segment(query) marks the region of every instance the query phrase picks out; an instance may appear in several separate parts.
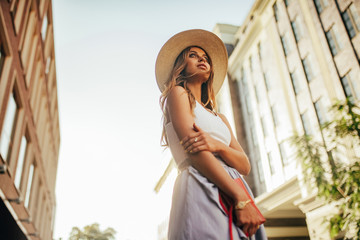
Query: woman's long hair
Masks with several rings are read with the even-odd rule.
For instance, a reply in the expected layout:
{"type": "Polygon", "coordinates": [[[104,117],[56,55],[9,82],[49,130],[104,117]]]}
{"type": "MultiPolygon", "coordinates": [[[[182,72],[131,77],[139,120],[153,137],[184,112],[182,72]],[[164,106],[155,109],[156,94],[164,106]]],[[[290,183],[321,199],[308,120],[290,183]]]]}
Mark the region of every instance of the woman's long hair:
{"type": "MultiPolygon", "coordinates": [[[[172,89],[176,86],[180,86],[184,88],[188,94],[188,98],[190,103],[192,113],[195,106],[195,98],[187,86],[187,81],[191,76],[186,76],[185,70],[186,64],[185,60],[188,56],[190,49],[196,46],[188,47],[181,52],[177,58],[168,80],[165,84],[165,89],[162,93],[160,97],[160,106],[162,110],[163,114],[163,127],[161,139],[161,145],[166,147],[168,144],[168,140],[166,135],[165,126],[169,121],[168,116],[166,112],[166,101],[168,96],[172,89]]],[[[213,112],[216,108],[215,95],[213,89],[213,78],[214,74],[210,57],[209,56],[210,71],[210,75],[208,80],[202,84],[201,89],[201,101],[204,106],[213,112]]]]}

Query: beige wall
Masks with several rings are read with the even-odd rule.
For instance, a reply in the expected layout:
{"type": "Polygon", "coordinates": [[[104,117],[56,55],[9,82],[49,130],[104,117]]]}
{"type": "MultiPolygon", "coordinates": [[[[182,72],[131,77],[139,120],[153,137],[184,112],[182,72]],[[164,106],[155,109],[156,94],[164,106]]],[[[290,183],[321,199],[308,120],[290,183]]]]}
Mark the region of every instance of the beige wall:
{"type": "Polygon", "coordinates": [[[255,192],[262,194],[257,198],[260,207],[269,219],[284,220],[279,225],[267,225],[269,237],[291,237],[308,236],[312,239],[320,239],[316,236],[329,237],[324,230],[327,226],[319,224],[324,207],[314,202],[314,191],[305,187],[302,181],[301,170],[294,157],[294,149],[286,141],[294,132],[303,133],[306,126],[319,141],[323,138],[318,117],[322,116],[329,121],[332,116],[327,110],[336,99],[345,99],[346,95],[340,79],[347,75],[354,100],[360,100],[360,72],[359,68],[360,32],[360,22],[354,37],[350,37],[344,24],[341,14],[351,8],[353,14],[360,15],[360,2],[355,0],[335,1],[320,0],[324,8],[319,15],[313,0],[288,0],[288,6],[281,0],[256,0],[244,22],[233,35],[234,41],[229,35],[229,26],[217,25],[216,33],[224,31],[223,41],[235,42],[235,47],[229,59],[228,77],[237,84],[229,82],[239,90],[230,92],[232,101],[239,101],[241,112],[234,109],[235,127],[245,132],[238,136],[238,140],[244,137],[252,165],[251,185],[255,192]],[[317,223],[304,232],[296,234],[296,226],[288,226],[290,218],[306,219],[306,223],[317,223]],[[330,29],[337,48],[337,54],[333,56],[326,35],[330,29]],[[292,76],[296,76],[297,94],[294,90],[292,76]],[[321,114],[315,109],[315,103],[319,103],[321,114]],[[287,53],[285,56],[283,42],[285,43],[287,53]],[[298,40],[296,40],[294,31],[298,32],[298,40]],[[274,19],[276,7],[278,19],[274,19]],[[310,69],[311,77],[305,72],[310,69]],[[283,236],[285,232],[292,235],[283,236]],[[307,119],[305,125],[302,119],[307,119]]]}

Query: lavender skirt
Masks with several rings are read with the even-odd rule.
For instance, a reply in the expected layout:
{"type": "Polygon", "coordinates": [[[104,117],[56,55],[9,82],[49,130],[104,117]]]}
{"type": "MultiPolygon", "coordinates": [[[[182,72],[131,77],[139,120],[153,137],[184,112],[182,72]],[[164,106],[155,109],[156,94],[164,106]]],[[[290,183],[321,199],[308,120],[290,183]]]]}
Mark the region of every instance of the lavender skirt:
{"type": "MultiPolygon", "coordinates": [[[[220,205],[218,188],[194,168],[189,166],[180,172],[176,180],[173,193],[172,206],[170,216],[168,236],[168,240],[230,240],[229,225],[229,220],[227,215],[220,205]]],[[[248,239],[255,240],[263,240],[267,239],[263,225],[262,224],[256,234],[250,238],[245,235],[239,227],[232,223],[233,240],[248,239]]],[[[219,159],[225,169],[233,179],[237,178],[241,178],[250,193],[252,194],[250,189],[238,171],[231,167],[227,166],[224,162],[219,159]]]]}

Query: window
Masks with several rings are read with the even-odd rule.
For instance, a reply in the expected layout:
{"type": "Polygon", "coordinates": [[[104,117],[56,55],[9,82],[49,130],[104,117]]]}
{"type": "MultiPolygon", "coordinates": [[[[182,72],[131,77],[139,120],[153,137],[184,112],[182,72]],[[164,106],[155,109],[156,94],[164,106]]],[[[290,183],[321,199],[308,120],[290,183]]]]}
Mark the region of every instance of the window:
{"type": "Polygon", "coordinates": [[[276,166],[274,160],[275,162],[274,156],[273,158],[273,153],[271,152],[268,153],[268,158],[270,169],[271,175],[274,175],[276,172],[276,166]]]}
{"type": "Polygon", "coordinates": [[[278,113],[276,105],[273,105],[271,108],[272,118],[273,116],[274,125],[277,126],[280,124],[278,113]]]}
{"type": "Polygon", "coordinates": [[[241,80],[244,85],[248,84],[247,83],[247,78],[246,73],[243,67],[241,69],[241,80]]]}
{"type": "Polygon", "coordinates": [[[284,141],[285,142],[281,142],[279,145],[280,154],[281,156],[283,165],[287,165],[289,162],[288,157],[289,157],[288,155],[286,142],[284,141]]]}
{"type": "Polygon", "coordinates": [[[259,59],[262,60],[263,58],[263,47],[260,41],[258,44],[258,51],[259,59]]]}
{"type": "Polygon", "coordinates": [[[279,19],[279,14],[277,5],[276,2],[273,6],[274,16],[276,21],[280,20],[279,19]]]}
{"type": "Polygon", "coordinates": [[[11,2],[13,2],[11,5],[10,13],[13,20],[14,21],[16,13],[18,8],[19,0],[15,0],[11,2]]]}
{"type": "Polygon", "coordinates": [[[313,78],[313,71],[311,67],[310,58],[308,55],[307,57],[305,57],[302,61],[302,63],[306,77],[308,82],[310,82],[313,78]]]}
{"type": "Polygon", "coordinates": [[[296,70],[294,71],[291,73],[290,72],[290,76],[292,83],[293,88],[296,95],[300,92],[300,88],[299,83],[297,76],[296,70]]]}
{"type": "Polygon", "coordinates": [[[21,142],[19,156],[16,169],[15,178],[15,187],[16,185],[17,189],[20,189],[20,185],[22,176],[23,166],[25,158],[27,144],[27,140],[25,136],[23,136],[21,142]]]}
{"type": "Polygon", "coordinates": [[[345,93],[346,97],[353,101],[355,97],[356,98],[359,98],[360,94],[358,89],[355,87],[357,87],[357,83],[356,79],[354,82],[352,78],[351,79],[351,74],[352,72],[350,71],[344,76],[340,79],[345,93]]]}
{"type": "Polygon", "coordinates": [[[271,88],[270,80],[268,75],[265,71],[263,75],[265,84],[267,90],[268,92],[271,88]]]}
{"type": "Polygon", "coordinates": [[[312,132],[309,120],[308,113],[306,112],[302,114],[301,113],[301,118],[304,130],[306,135],[312,135],[312,132]]]}
{"type": "Polygon", "coordinates": [[[360,18],[357,12],[356,8],[354,4],[351,4],[349,8],[342,13],[342,16],[345,26],[350,37],[351,38],[353,38],[360,30],[360,18]]]}
{"type": "Polygon", "coordinates": [[[249,60],[249,64],[251,72],[253,72],[254,68],[253,68],[255,64],[254,61],[254,59],[252,55],[250,55],[249,60]]]}
{"type": "Polygon", "coordinates": [[[26,208],[30,207],[29,206],[30,197],[32,188],[34,172],[34,164],[31,164],[29,171],[28,181],[27,184],[25,196],[25,201],[24,203],[26,208]]]}
{"type": "Polygon", "coordinates": [[[46,61],[45,73],[48,74],[50,70],[51,60],[51,56],[49,56],[46,61]]]}
{"type": "Polygon", "coordinates": [[[259,145],[258,144],[256,133],[254,124],[253,119],[251,119],[250,126],[251,135],[252,141],[254,145],[255,146],[259,145]]]}
{"type": "Polygon", "coordinates": [[[293,21],[291,21],[291,25],[294,35],[296,42],[298,42],[302,37],[301,31],[300,30],[300,26],[298,18],[297,18],[293,21]]]}
{"type": "Polygon", "coordinates": [[[324,108],[320,98],[319,100],[317,100],[314,104],[315,109],[319,122],[320,125],[322,125],[326,122],[326,118],[324,108]]]}
{"type": "Polygon", "coordinates": [[[260,98],[259,95],[260,97],[258,87],[256,84],[254,87],[256,99],[259,104],[260,102],[260,98]]]}
{"type": "Polygon", "coordinates": [[[268,136],[268,131],[267,124],[264,117],[261,117],[261,124],[263,132],[263,134],[265,137],[268,136]]]}
{"type": "Polygon", "coordinates": [[[0,39],[0,78],[1,76],[2,70],[4,61],[5,59],[5,55],[6,57],[2,42],[1,41],[0,39]]]}
{"type": "Polygon", "coordinates": [[[325,8],[329,5],[328,0],[314,0],[314,3],[316,7],[317,12],[320,14],[323,10],[325,8]]]}
{"type": "Polygon", "coordinates": [[[8,159],[8,154],[12,144],[12,134],[15,124],[15,123],[17,112],[18,107],[14,97],[14,96],[13,92],[10,96],[6,111],[5,117],[1,133],[0,144],[0,153],[2,157],[5,161],[8,159]]]}
{"type": "Polygon", "coordinates": [[[290,51],[286,36],[286,34],[285,34],[279,38],[281,38],[281,41],[283,49],[285,56],[286,56],[288,55],[290,51]]]}
{"type": "Polygon", "coordinates": [[[339,35],[336,25],[334,25],[325,33],[330,49],[333,56],[336,56],[338,52],[342,49],[341,41],[339,35]]]}
{"type": "Polygon", "coordinates": [[[258,176],[261,184],[262,183],[263,183],[265,179],[264,178],[264,173],[262,164],[260,159],[256,162],[258,171],[258,176]]]}
{"type": "Polygon", "coordinates": [[[251,105],[250,98],[249,94],[246,94],[245,97],[245,102],[247,110],[247,111],[250,115],[252,112],[252,106],[251,105]]]}
{"type": "Polygon", "coordinates": [[[41,34],[43,41],[45,40],[47,31],[48,24],[48,20],[47,15],[46,13],[43,20],[41,31],[41,34]]]}

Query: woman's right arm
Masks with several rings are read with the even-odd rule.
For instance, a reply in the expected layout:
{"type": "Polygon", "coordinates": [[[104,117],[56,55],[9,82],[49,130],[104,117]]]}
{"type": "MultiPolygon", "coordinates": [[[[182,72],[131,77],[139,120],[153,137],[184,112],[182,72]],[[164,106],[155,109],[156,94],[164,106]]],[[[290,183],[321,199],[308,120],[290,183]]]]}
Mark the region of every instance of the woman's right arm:
{"type": "MultiPolygon", "coordinates": [[[[195,168],[209,180],[234,200],[234,202],[245,201],[249,199],[241,187],[236,184],[235,182],[224,169],[219,162],[210,151],[201,151],[194,154],[188,155],[190,160],[190,164],[195,168]]],[[[177,86],[172,89],[167,98],[167,111],[175,131],[177,134],[179,139],[182,139],[186,136],[188,136],[196,131],[193,128],[194,119],[192,113],[187,93],[182,87],[177,86]]],[[[258,226],[260,221],[254,209],[253,209],[249,203],[241,212],[238,217],[239,225],[243,225],[243,230],[251,235],[256,232],[258,226]]]]}

